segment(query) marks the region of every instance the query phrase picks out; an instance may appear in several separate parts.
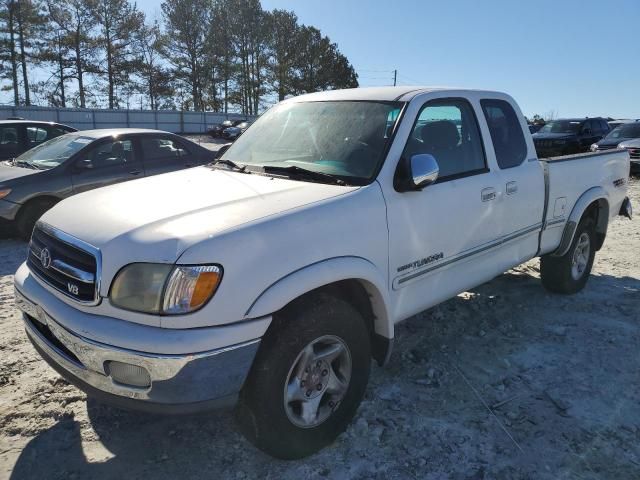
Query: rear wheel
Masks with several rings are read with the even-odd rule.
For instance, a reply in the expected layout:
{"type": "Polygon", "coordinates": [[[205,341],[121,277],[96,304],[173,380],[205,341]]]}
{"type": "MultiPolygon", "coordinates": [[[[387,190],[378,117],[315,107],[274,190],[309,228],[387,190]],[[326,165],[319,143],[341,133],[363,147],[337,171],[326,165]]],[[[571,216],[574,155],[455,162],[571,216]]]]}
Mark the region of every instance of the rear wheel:
{"type": "Polygon", "coordinates": [[[567,253],[559,258],[547,254],[541,258],[541,279],[544,287],[551,292],[569,294],[578,292],[585,286],[591,271],[595,256],[595,224],[592,217],[584,217],[580,222],[577,228],[571,245],[567,253]]]}
{"type": "Polygon", "coordinates": [[[46,211],[53,207],[55,201],[43,199],[41,200],[33,200],[29,203],[23,206],[19,212],[16,221],[16,229],[19,236],[25,240],[29,240],[36,222],[46,211]]]}
{"type": "Polygon", "coordinates": [[[369,376],[371,359],[369,334],[362,316],[347,302],[329,295],[319,294],[295,302],[277,315],[272,326],[263,340],[251,371],[241,394],[237,415],[243,433],[256,446],[274,457],[286,459],[301,458],[316,452],[333,441],[346,428],[353,417],[363,397],[369,376]]]}

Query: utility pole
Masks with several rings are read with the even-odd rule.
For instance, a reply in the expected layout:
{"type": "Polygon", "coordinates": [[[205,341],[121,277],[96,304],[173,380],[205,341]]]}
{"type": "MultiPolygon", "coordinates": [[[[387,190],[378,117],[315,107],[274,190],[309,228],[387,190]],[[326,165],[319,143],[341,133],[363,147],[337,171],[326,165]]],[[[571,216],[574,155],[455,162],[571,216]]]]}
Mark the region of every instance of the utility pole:
{"type": "Polygon", "coordinates": [[[396,86],[397,80],[397,69],[395,69],[394,72],[394,77],[393,86],[396,86]]]}

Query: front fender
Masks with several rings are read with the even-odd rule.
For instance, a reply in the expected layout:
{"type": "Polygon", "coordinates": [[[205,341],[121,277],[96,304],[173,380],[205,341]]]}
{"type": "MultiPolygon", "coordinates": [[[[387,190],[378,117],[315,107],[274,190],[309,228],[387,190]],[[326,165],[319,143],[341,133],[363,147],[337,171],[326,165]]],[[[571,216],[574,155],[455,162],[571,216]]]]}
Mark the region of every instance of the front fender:
{"type": "Polygon", "coordinates": [[[576,202],[570,214],[567,222],[565,226],[560,244],[558,248],[553,254],[555,256],[562,256],[566,254],[569,249],[572,242],[578,225],[588,207],[596,201],[599,209],[598,216],[598,222],[596,226],[596,232],[604,236],[607,230],[609,215],[609,196],[603,187],[597,186],[591,188],[582,194],[576,202]]]}
{"type": "Polygon", "coordinates": [[[298,269],[279,279],[262,292],[253,302],[245,314],[249,318],[259,318],[266,313],[270,314],[279,310],[295,299],[315,289],[343,280],[355,280],[360,281],[370,297],[374,318],[374,328],[376,333],[387,338],[393,338],[393,324],[390,320],[388,291],[386,279],[372,262],[360,257],[346,256],[327,259],[298,269]]]}

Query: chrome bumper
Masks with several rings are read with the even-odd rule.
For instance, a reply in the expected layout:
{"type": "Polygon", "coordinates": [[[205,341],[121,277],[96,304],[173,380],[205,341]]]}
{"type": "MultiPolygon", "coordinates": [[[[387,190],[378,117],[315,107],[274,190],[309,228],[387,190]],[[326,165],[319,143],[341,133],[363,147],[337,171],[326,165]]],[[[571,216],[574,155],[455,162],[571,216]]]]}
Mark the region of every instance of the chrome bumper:
{"type": "Polygon", "coordinates": [[[246,378],[258,348],[260,338],[224,348],[184,355],[166,355],[152,354],[120,348],[96,342],[68,330],[37,305],[16,289],[15,293],[16,305],[23,313],[23,318],[28,337],[45,360],[64,377],[90,394],[97,394],[104,400],[121,406],[156,411],[162,411],[178,413],[204,409],[233,403],[246,378]],[[148,374],[150,381],[148,387],[139,387],[114,381],[108,370],[111,361],[144,368],[148,374]]]}

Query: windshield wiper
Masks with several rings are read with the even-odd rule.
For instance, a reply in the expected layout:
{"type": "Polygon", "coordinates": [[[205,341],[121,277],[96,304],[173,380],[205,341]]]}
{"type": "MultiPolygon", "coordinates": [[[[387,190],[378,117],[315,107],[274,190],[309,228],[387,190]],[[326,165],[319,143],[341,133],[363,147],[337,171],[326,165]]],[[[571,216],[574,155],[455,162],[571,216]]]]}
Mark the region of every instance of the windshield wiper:
{"type": "Polygon", "coordinates": [[[252,172],[246,171],[247,167],[247,165],[242,165],[242,166],[231,160],[225,159],[216,159],[218,160],[214,160],[211,164],[213,165],[222,164],[227,166],[236,171],[243,173],[250,173],[252,172]]]}
{"type": "Polygon", "coordinates": [[[343,180],[333,175],[325,173],[306,169],[295,165],[294,165],[284,167],[280,166],[262,166],[265,173],[285,174],[308,178],[309,179],[319,181],[326,183],[331,183],[339,185],[346,185],[347,183],[343,180]]]}
{"type": "Polygon", "coordinates": [[[14,166],[25,167],[31,169],[39,169],[39,168],[32,164],[26,161],[23,161],[15,159],[13,160],[13,164],[14,166]]]}

